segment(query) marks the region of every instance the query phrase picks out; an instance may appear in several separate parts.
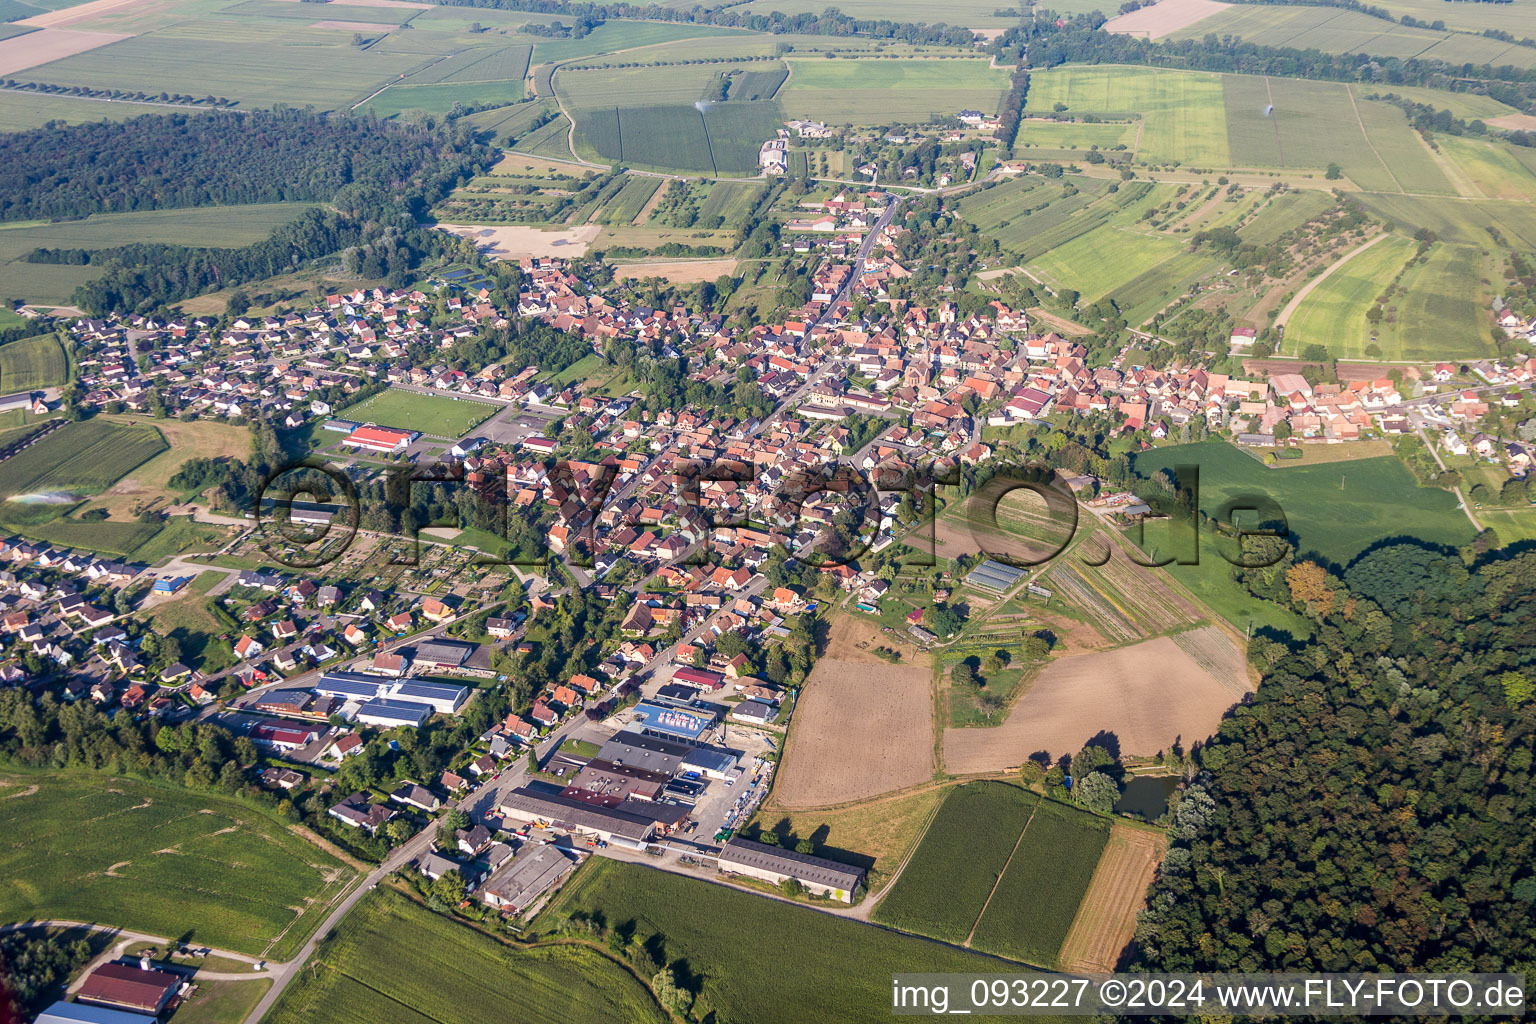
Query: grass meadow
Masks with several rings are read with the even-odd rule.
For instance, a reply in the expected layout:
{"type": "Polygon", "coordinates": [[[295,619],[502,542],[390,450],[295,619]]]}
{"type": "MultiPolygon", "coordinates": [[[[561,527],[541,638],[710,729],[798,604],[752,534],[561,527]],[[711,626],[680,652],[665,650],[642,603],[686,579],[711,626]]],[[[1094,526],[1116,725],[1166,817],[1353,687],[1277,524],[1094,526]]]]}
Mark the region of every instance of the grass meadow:
{"type": "Polygon", "coordinates": [[[1054,966],[1108,838],[1110,821],[1052,801],[1042,801],[1033,814],[985,912],[976,924],[973,948],[1045,967],[1054,966]]]}
{"type": "Polygon", "coordinates": [[[967,939],[1008,860],[1027,821],[1039,802],[1039,796],[1007,783],[979,782],[952,788],[893,888],[883,898],[871,917],[878,923],[960,945],[967,939]]]}
{"type": "Polygon", "coordinates": [[[1410,240],[1394,235],[1351,258],[1316,287],[1298,307],[1286,329],[1287,350],[1298,351],[1307,344],[1320,343],[1339,358],[1381,358],[1400,361],[1492,357],[1495,353],[1484,322],[1488,299],[1483,277],[1487,269],[1480,249],[1466,245],[1436,243],[1422,259],[1404,268],[1418,247],[1410,240]],[[1382,317],[1374,325],[1366,316],[1401,270],[1403,275],[1382,309],[1382,317]]]}
{"type": "Polygon", "coordinates": [[[265,239],[274,228],[299,216],[310,204],[276,203],[94,215],[81,220],[33,225],[0,226],[0,279],[4,280],[7,294],[40,302],[67,303],[76,287],[101,275],[100,267],[26,263],[21,258],[38,247],[101,249],[141,242],[218,247],[237,247],[265,239]]]}
{"type": "MultiPolygon", "coordinates": [[[[1225,502],[1255,493],[1269,496],[1284,510],[1289,530],[1298,537],[1299,555],[1344,565],[1372,544],[1391,537],[1412,537],[1425,542],[1455,546],[1471,541],[1473,529],[1450,492],[1420,487],[1404,465],[1394,456],[1272,470],[1225,442],[1213,441],[1159,448],[1133,456],[1133,469],[1148,479],[1164,468],[1191,463],[1200,467],[1199,507],[1214,516],[1225,502]]],[[[1154,524],[1147,526],[1147,538],[1154,548],[1158,534],[1154,524]]],[[[1219,556],[1207,550],[1202,559],[1219,556]]]]}
{"type": "Polygon", "coordinates": [[[1085,114],[1140,114],[1144,120],[1137,155],[1145,161],[1226,167],[1230,162],[1222,98],[1222,75],[1111,66],[1070,66],[1032,74],[1026,110],[1032,113],[1051,113],[1058,102],[1066,105],[1066,113],[1078,118],[1085,114]]]}
{"type": "Polygon", "coordinates": [[[9,880],[0,898],[0,914],[7,920],[53,918],[105,923],[256,955],[291,956],[323,915],[323,905],[353,878],[352,870],[263,811],[222,796],[87,772],[36,772],[7,769],[1,774],[0,827],[11,838],[0,851],[0,874],[9,880]]]}
{"type": "Polygon", "coordinates": [[[69,373],[69,360],[56,336],[50,334],[22,339],[0,347],[0,394],[35,390],[65,383],[69,373]]]}
{"type": "Polygon", "coordinates": [[[633,923],[639,936],[659,935],[669,962],[682,961],[699,988],[693,1012],[698,1019],[724,1021],[815,1021],[884,1019],[890,1012],[890,974],[904,971],[987,972],[1006,970],[1009,965],[996,959],[727,887],[642,866],[594,857],[578,873],[534,926],[578,912],[600,915],[611,928],[633,923]]]}
{"type": "Polygon", "coordinates": [[[301,1024],[321,1020],[337,1024],[372,1024],[384,1020],[406,1024],[473,1024],[488,1020],[523,1022],[561,1020],[621,1024],[663,1024],[670,1019],[643,985],[626,970],[595,949],[567,944],[520,949],[423,907],[387,887],[370,893],[355,907],[320,950],[317,964],[288,989],[267,1018],[275,1024],[301,1024]]]}
{"type": "Polygon", "coordinates": [[[933,115],[952,115],[964,107],[995,114],[1010,84],[1006,69],[991,69],[987,61],[977,58],[939,59],[837,58],[791,59],[789,79],[778,94],[787,117],[808,117],[834,124],[877,124],[895,121],[924,121],[933,115]]]}
{"type": "Polygon", "coordinates": [[[470,398],[458,398],[394,389],[389,390],[348,407],[339,414],[346,419],[405,430],[414,430],[437,437],[459,439],[499,410],[501,406],[470,398]]]}
{"type": "Polygon", "coordinates": [[[1322,344],[1339,357],[1362,356],[1373,335],[1366,314],[1416,249],[1415,242],[1394,234],[1350,258],[1316,286],[1297,308],[1286,325],[1285,343],[1288,351],[1299,351],[1309,344],[1322,344]]]}

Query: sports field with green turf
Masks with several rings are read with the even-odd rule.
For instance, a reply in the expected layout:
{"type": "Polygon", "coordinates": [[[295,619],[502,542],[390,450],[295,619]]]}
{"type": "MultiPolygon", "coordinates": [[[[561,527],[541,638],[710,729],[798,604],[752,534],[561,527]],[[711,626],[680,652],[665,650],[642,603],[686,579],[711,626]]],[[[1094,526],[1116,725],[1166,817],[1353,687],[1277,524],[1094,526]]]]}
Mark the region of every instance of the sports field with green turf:
{"type": "Polygon", "coordinates": [[[0,914],[7,920],[50,918],[104,923],[276,959],[291,956],[319,922],[325,906],[355,875],[351,869],[261,809],[222,796],[85,771],[42,772],[9,768],[0,773],[0,828],[13,838],[0,852],[0,873],[9,881],[0,895],[0,914]]]}
{"type": "Polygon", "coordinates": [[[437,437],[459,439],[500,409],[500,405],[464,397],[459,398],[393,388],[346,408],[339,415],[349,420],[404,430],[413,430],[437,437]]]}

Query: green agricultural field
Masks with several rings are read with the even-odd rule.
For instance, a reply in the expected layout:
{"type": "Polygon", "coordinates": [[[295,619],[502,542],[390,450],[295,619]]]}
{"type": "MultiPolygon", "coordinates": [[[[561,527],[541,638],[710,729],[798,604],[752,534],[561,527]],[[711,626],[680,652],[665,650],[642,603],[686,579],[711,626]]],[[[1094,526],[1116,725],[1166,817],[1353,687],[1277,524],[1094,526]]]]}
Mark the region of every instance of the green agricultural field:
{"type": "MultiPolygon", "coordinates": [[[[1447,110],[1455,117],[1466,119],[1487,119],[1521,113],[1517,109],[1485,95],[1479,93],[1397,85],[1372,89],[1362,87],[1357,94],[1367,98],[1394,95],[1441,109],[1447,110]]],[[[1441,137],[1437,135],[1437,142],[1441,141],[1441,137]]]]}
{"type": "Polygon", "coordinates": [[[1109,820],[1051,801],[1042,801],[1034,812],[990,903],[978,922],[972,944],[976,949],[1051,968],[1067,935],[1108,838],[1109,820]]]}
{"type": "Polygon", "coordinates": [[[781,65],[774,69],[746,71],[732,77],[727,96],[732,101],[773,100],[788,76],[788,68],[781,65]]]}
{"type": "Polygon", "coordinates": [[[1050,113],[1058,102],[1066,105],[1068,114],[1077,117],[1087,114],[1141,115],[1144,122],[1137,151],[1139,159],[1154,162],[1174,162],[1204,166],[1228,166],[1231,162],[1222,93],[1222,75],[1114,66],[1070,66],[1032,74],[1026,110],[1032,113],[1050,113]]]}
{"type": "Polygon", "coordinates": [[[32,391],[65,383],[69,373],[69,361],[56,336],[50,334],[15,341],[0,347],[0,393],[8,394],[23,391],[32,391]]]}
{"type": "Polygon", "coordinates": [[[1089,149],[1095,146],[1108,151],[1118,145],[1133,147],[1138,133],[1135,122],[1087,123],[1029,119],[1022,123],[1018,141],[1024,146],[1048,149],[1089,149]]]}
{"type": "MultiPolygon", "coordinates": [[[[299,27],[288,21],[245,18],[233,21],[212,16],[191,18],[93,50],[26,70],[29,80],[53,84],[229,97],[249,107],[286,103],[344,110],[381,86],[423,67],[432,59],[417,53],[394,53],[381,47],[360,48],[352,44],[352,32],[299,27]]],[[[334,9],[316,9],[316,21],[335,16],[334,9]]]]}
{"type": "Polygon", "coordinates": [[[129,426],[92,420],[67,424],[5,462],[0,477],[0,499],[33,493],[59,492],[74,495],[94,494],[106,489],[141,464],[169,447],[160,432],[149,426],[129,426]]]}
{"type": "Polygon", "coordinates": [[[1428,197],[1408,197],[1364,192],[1358,198],[1369,213],[1409,234],[1426,227],[1444,242],[1485,247],[1493,240],[1488,229],[1496,230],[1508,243],[1536,250],[1536,206],[1530,203],[1465,201],[1428,197]]]}
{"type": "Polygon", "coordinates": [[[1329,195],[1314,191],[1298,191],[1279,194],[1270,198],[1249,222],[1237,230],[1245,242],[1262,245],[1272,243],[1284,235],[1328,210],[1335,203],[1329,195]]]}
{"type": "Polygon", "coordinates": [[[707,104],[702,111],[693,105],[622,107],[590,111],[578,116],[578,139],[601,157],[640,167],[719,174],[755,174],[760,143],[771,136],[782,121],[777,102],[731,103],[707,104]]]}
{"type": "Polygon", "coordinates": [[[1536,175],[1528,165],[1518,158],[1510,145],[1501,141],[1444,135],[1436,135],[1436,144],[1465,180],[1464,192],[1474,197],[1527,202],[1536,198],[1536,175]]]}
{"type": "Polygon", "coordinates": [[[526,76],[533,47],[525,44],[466,50],[436,64],[424,71],[411,77],[411,83],[521,82],[526,76]]]}
{"type": "Polygon", "coordinates": [[[456,398],[397,389],[391,389],[346,408],[340,415],[349,420],[406,430],[414,430],[436,437],[459,439],[499,410],[501,406],[469,398],[456,398]]]}
{"type": "MultiPolygon", "coordinates": [[[[109,102],[85,99],[7,91],[0,93],[0,131],[17,131],[39,127],[48,122],[56,120],[71,124],[103,120],[121,120],[153,113],[161,114],[169,112],[166,108],[149,105],[117,101],[109,102]]],[[[194,113],[192,109],[183,109],[183,113],[194,113]]]]}
{"type": "Polygon", "coordinates": [[[562,114],[541,127],[520,138],[514,148],[518,151],[536,155],[570,160],[572,156],[568,142],[568,134],[571,122],[562,114]]]}
{"type": "Polygon", "coordinates": [[[932,116],[952,116],[965,107],[995,114],[1010,84],[1007,70],[990,68],[987,60],[973,58],[939,59],[840,58],[836,59],[791,59],[791,77],[778,94],[787,118],[814,118],[830,124],[875,124],[896,121],[926,121],[932,116]]]}
{"type": "Polygon", "coordinates": [[[697,224],[702,227],[711,228],[717,226],[726,230],[738,230],[745,225],[747,217],[763,194],[764,187],[759,185],[716,182],[710,184],[708,194],[699,207],[697,224]],[[720,218],[718,225],[714,223],[716,217],[720,218]]]}
{"type": "Polygon", "coordinates": [[[102,249],[142,242],[218,247],[237,247],[265,239],[274,228],[299,216],[310,204],[276,203],[97,215],[74,221],[33,225],[0,225],[0,276],[8,295],[40,302],[67,303],[76,287],[101,275],[101,267],[26,263],[21,258],[36,248],[102,249]]]}
{"type": "Polygon", "coordinates": [[[468,106],[489,103],[504,105],[518,102],[524,95],[523,82],[519,79],[514,81],[470,82],[453,81],[437,84],[402,84],[393,86],[367,101],[364,109],[384,118],[415,110],[439,114],[447,113],[457,104],[468,106]]]}
{"type": "Polygon", "coordinates": [[[593,857],[535,923],[535,928],[578,912],[599,915],[612,927],[633,922],[639,936],[661,935],[669,962],[683,961],[699,987],[693,1013],[697,1019],[723,1021],[873,1021],[890,1015],[890,974],[905,971],[996,972],[1012,966],[992,958],[726,887],[642,866],[593,857]],[[772,955],[750,955],[751,950],[772,951],[772,955]]]}
{"type": "Polygon", "coordinates": [[[554,80],[554,88],[569,108],[578,112],[618,107],[690,106],[701,99],[707,84],[721,75],[721,65],[696,65],[630,68],[626,69],[560,69],[554,80]]]}
{"type": "MultiPolygon", "coordinates": [[[[1449,491],[1419,487],[1405,466],[1394,456],[1271,470],[1226,442],[1209,442],[1160,448],[1133,456],[1133,469],[1147,479],[1166,467],[1192,464],[1200,466],[1200,509],[1215,517],[1225,502],[1255,493],[1268,495],[1284,512],[1289,530],[1297,536],[1300,556],[1315,556],[1343,566],[1371,544],[1389,537],[1408,536],[1430,543],[1458,546],[1471,540],[1474,531],[1449,491]]],[[[1146,536],[1154,545],[1159,534],[1149,525],[1146,536]]],[[[1201,559],[1221,557],[1207,545],[1201,559]]]]}
{"type": "Polygon", "coordinates": [[[338,1024],[373,1024],[385,1020],[402,1024],[469,1024],[490,1020],[513,1022],[565,1021],[662,1024],[670,1019],[647,989],[627,971],[594,948],[556,945],[523,950],[433,912],[386,888],[368,894],[338,927],[333,938],[320,948],[317,970],[309,970],[285,993],[268,1018],[275,1024],[308,1024],[317,1020],[338,1024]]]}
{"type": "MultiPolygon", "coordinates": [[[[728,36],[747,40],[761,37],[745,30],[711,26],[658,22],[610,20],[599,25],[581,39],[540,39],[535,46],[532,59],[535,64],[561,61],[664,43],[705,37],[728,36]]],[[[517,17],[530,20],[519,13],[517,17]]]]}
{"type": "Polygon", "coordinates": [[[326,905],[353,879],[354,871],[261,809],[211,792],[197,792],[85,771],[37,772],[8,768],[1,774],[0,827],[11,838],[0,853],[0,874],[8,880],[0,904],[3,919],[52,918],[104,923],[276,959],[292,956],[324,915],[326,905]]]}
{"type": "Polygon", "coordinates": [[[1430,248],[1423,261],[1408,269],[1388,305],[1385,316],[1378,329],[1378,345],[1385,358],[1395,360],[1419,360],[1491,358],[1497,355],[1486,326],[1486,314],[1491,298],[1481,280],[1489,272],[1480,250],[1472,247],[1437,244],[1430,248]]]}
{"type": "MultiPolygon", "coordinates": [[[[1232,6],[1172,34],[1172,39],[1200,39],[1209,34],[1233,36],[1258,45],[1297,49],[1315,49],[1329,53],[1365,53],[1381,57],[1412,58],[1416,57],[1437,58],[1458,62],[1529,65],[1536,51],[1522,54],[1508,44],[1497,40],[1461,35],[1449,31],[1405,26],[1361,12],[1327,7],[1268,5],[1262,7],[1232,6]]],[[[1433,15],[1424,15],[1424,21],[1445,20],[1446,6],[1441,4],[1433,15]]]]}
{"type": "Polygon", "coordinates": [[[600,223],[622,225],[631,223],[662,184],[663,180],[659,178],[630,175],[623,179],[622,186],[614,197],[607,201],[597,215],[600,223]]]}
{"type": "Polygon", "coordinates": [[[64,516],[49,518],[59,511],[60,506],[30,506],[7,503],[0,505],[0,528],[22,534],[34,540],[63,547],[80,549],[102,554],[135,555],[163,531],[159,523],[141,523],[131,520],[85,521],[64,516]]]}
{"type": "Polygon", "coordinates": [[[1019,835],[1038,803],[1038,796],[1007,783],[977,782],[952,789],[892,889],[883,898],[871,917],[876,922],[959,945],[965,942],[1016,845],[1019,835]]]}
{"type": "Polygon", "coordinates": [[[1375,330],[1366,315],[1417,248],[1413,241],[1393,235],[1354,255],[1318,284],[1300,304],[1286,325],[1285,345],[1288,351],[1299,352],[1308,344],[1322,344],[1339,357],[1363,357],[1375,330]]]}

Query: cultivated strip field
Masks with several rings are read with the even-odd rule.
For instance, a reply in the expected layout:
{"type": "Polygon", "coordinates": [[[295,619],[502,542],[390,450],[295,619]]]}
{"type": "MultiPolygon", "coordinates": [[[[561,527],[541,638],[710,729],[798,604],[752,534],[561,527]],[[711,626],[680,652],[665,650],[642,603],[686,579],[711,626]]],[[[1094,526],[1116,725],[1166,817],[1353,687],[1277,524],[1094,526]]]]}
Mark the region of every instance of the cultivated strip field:
{"type": "Polygon", "coordinates": [[[1014,850],[1020,834],[1041,800],[1037,795],[1008,783],[974,783],[952,788],[919,845],[892,888],[872,914],[873,921],[957,944],[964,943],[1014,850]]]}
{"type": "Polygon", "coordinates": [[[165,440],[153,427],[121,425],[92,420],[67,424],[38,443],[5,462],[0,473],[0,500],[30,493],[66,492],[75,495],[99,493],[146,461],[167,448],[165,440]]]}
{"type": "Polygon", "coordinates": [[[1231,5],[1213,0],[1162,0],[1156,3],[1110,19],[1103,27],[1108,32],[1130,35],[1155,40],[1177,32],[1225,10],[1231,5]]]}
{"type": "Polygon", "coordinates": [[[944,759],[946,770],[959,775],[989,773],[1017,767],[1032,754],[1043,751],[1054,757],[1077,751],[1101,731],[1116,735],[1122,755],[1151,756],[1179,742],[1186,746],[1213,734],[1224,714],[1250,686],[1234,641],[1219,627],[1209,626],[1185,633],[1182,643],[1166,636],[1112,650],[1058,659],[1048,665],[999,727],[945,730],[944,759]]]}
{"type": "Polygon", "coordinates": [[[1108,836],[1110,821],[1053,801],[1042,801],[1032,816],[1007,867],[976,926],[970,944],[973,948],[1044,967],[1053,967],[1080,906],[1108,836]]]}
{"type": "Polygon", "coordinates": [[[1166,837],[1149,830],[1115,821],[1093,877],[1059,955],[1061,970],[1080,973],[1113,972],[1134,935],[1137,913],[1145,904],[1145,895],[1166,848],[1166,837]]]}
{"type": "Polygon", "coordinates": [[[868,664],[833,658],[819,659],[801,694],[774,792],[774,803],[791,809],[825,806],[858,800],[920,784],[932,778],[933,733],[929,669],[912,666],[897,667],[883,663],[868,664]]]}
{"type": "Polygon", "coordinates": [[[130,37],[124,34],[90,32],[56,28],[45,28],[38,31],[0,41],[0,75],[7,75],[101,47],[130,37]]]}

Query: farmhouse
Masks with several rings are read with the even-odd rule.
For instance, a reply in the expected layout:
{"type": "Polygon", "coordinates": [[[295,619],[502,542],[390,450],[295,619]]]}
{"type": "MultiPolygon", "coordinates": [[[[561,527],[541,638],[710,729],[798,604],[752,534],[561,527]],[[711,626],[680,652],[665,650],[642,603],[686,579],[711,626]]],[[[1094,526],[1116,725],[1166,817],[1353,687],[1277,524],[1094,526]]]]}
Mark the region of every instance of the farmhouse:
{"type": "Polygon", "coordinates": [[[361,426],[352,431],[342,442],[346,446],[381,454],[393,454],[405,451],[410,444],[420,436],[419,432],[405,431],[373,426],[361,426]]]}
{"type": "Polygon", "coordinates": [[[863,883],[865,873],[863,869],[738,838],[728,841],[719,855],[718,864],[721,872],[756,878],[777,884],[792,878],[814,894],[831,896],[844,902],[852,902],[853,891],[863,883]]]}

